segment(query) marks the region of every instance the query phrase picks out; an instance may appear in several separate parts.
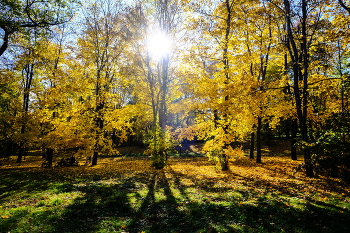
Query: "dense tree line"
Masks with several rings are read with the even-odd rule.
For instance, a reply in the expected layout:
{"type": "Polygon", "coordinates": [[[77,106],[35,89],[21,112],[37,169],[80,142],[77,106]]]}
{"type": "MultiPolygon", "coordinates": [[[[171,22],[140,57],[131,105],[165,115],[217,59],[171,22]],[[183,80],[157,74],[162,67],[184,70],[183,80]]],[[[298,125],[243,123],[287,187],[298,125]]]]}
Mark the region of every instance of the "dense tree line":
{"type": "Polygon", "coordinates": [[[49,166],[52,166],[54,151],[72,149],[91,158],[91,164],[96,165],[99,154],[117,154],[119,146],[128,143],[139,143],[147,145],[146,153],[152,156],[154,166],[160,168],[166,165],[167,152],[184,139],[189,140],[196,138],[206,141],[202,151],[223,170],[228,169],[228,161],[243,153],[237,142],[250,141],[250,157],[260,164],[263,137],[269,134],[284,135],[291,140],[291,159],[297,159],[296,145],[303,147],[306,175],[312,177],[315,171],[322,169],[335,176],[343,175],[349,168],[349,133],[349,63],[349,1],[309,0],[225,0],[217,1],[185,0],[129,1],[97,0],[82,4],[71,1],[23,1],[7,0],[0,3],[1,62],[0,85],[0,135],[2,156],[17,155],[19,163],[27,150],[41,149],[45,155],[49,166]]]}

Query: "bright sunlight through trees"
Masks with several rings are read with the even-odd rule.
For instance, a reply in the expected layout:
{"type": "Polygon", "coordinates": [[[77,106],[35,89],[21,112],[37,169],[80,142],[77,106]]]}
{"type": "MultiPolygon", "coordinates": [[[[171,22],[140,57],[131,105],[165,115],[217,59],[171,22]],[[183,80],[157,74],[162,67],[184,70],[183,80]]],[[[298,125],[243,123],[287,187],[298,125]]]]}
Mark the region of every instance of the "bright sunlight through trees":
{"type": "Polygon", "coordinates": [[[173,43],[172,38],[164,32],[158,29],[159,30],[152,30],[148,36],[147,39],[147,49],[153,59],[158,60],[165,58],[170,55],[172,51],[173,43]]]}

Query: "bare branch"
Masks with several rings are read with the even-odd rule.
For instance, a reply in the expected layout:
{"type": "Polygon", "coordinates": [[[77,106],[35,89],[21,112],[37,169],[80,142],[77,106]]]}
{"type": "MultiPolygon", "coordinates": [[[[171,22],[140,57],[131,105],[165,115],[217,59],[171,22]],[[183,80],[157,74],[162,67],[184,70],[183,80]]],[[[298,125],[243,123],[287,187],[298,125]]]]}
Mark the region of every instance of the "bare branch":
{"type": "Polygon", "coordinates": [[[338,1],[341,6],[342,7],[346,10],[347,10],[350,15],[350,7],[345,5],[345,4],[343,0],[338,0],[338,1]]]}

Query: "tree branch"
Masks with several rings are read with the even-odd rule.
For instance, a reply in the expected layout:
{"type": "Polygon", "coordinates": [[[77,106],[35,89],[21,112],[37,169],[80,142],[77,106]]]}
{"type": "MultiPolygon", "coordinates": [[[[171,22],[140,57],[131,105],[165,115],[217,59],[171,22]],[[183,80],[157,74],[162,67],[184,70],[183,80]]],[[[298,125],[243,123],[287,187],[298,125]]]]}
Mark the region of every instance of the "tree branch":
{"type": "Polygon", "coordinates": [[[341,6],[342,7],[346,10],[347,10],[350,15],[350,7],[345,5],[345,4],[343,0],[338,0],[338,1],[341,6]]]}
{"type": "Polygon", "coordinates": [[[4,31],[3,42],[0,48],[0,56],[5,52],[8,46],[9,39],[9,35],[12,33],[4,27],[0,27],[4,31]]]}

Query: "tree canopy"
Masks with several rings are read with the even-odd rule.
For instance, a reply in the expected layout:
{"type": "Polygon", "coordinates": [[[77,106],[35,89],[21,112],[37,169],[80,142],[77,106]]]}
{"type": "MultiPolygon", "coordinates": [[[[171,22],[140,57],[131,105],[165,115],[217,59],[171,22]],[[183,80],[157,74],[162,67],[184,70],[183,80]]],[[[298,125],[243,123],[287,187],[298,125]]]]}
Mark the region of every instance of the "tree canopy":
{"type": "Polygon", "coordinates": [[[46,154],[48,166],[52,166],[52,159],[54,151],[71,150],[90,158],[92,165],[96,165],[98,156],[118,154],[118,147],[128,144],[148,146],[146,152],[151,156],[155,167],[161,168],[166,165],[167,155],[185,140],[201,140],[204,144],[202,152],[224,170],[228,169],[228,161],[244,154],[242,145],[250,142],[250,158],[253,158],[256,145],[256,162],[261,163],[261,144],[273,136],[282,135],[291,140],[291,148],[302,147],[306,175],[312,177],[317,169],[323,169],[338,174],[349,168],[350,107],[349,102],[349,56],[350,2],[346,0],[331,1],[327,0],[224,0],[214,1],[190,0],[153,0],[125,1],[101,0],[83,2],[77,11],[77,2],[56,0],[36,1],[4,0],[0,4],[0,34],[2,38],[0,52],[0,143],[6,155],[18,155],[18,163],[27,150],[40,149],[46,154]],[[336,147],[336,154],[331,152],[336,147]]]}

